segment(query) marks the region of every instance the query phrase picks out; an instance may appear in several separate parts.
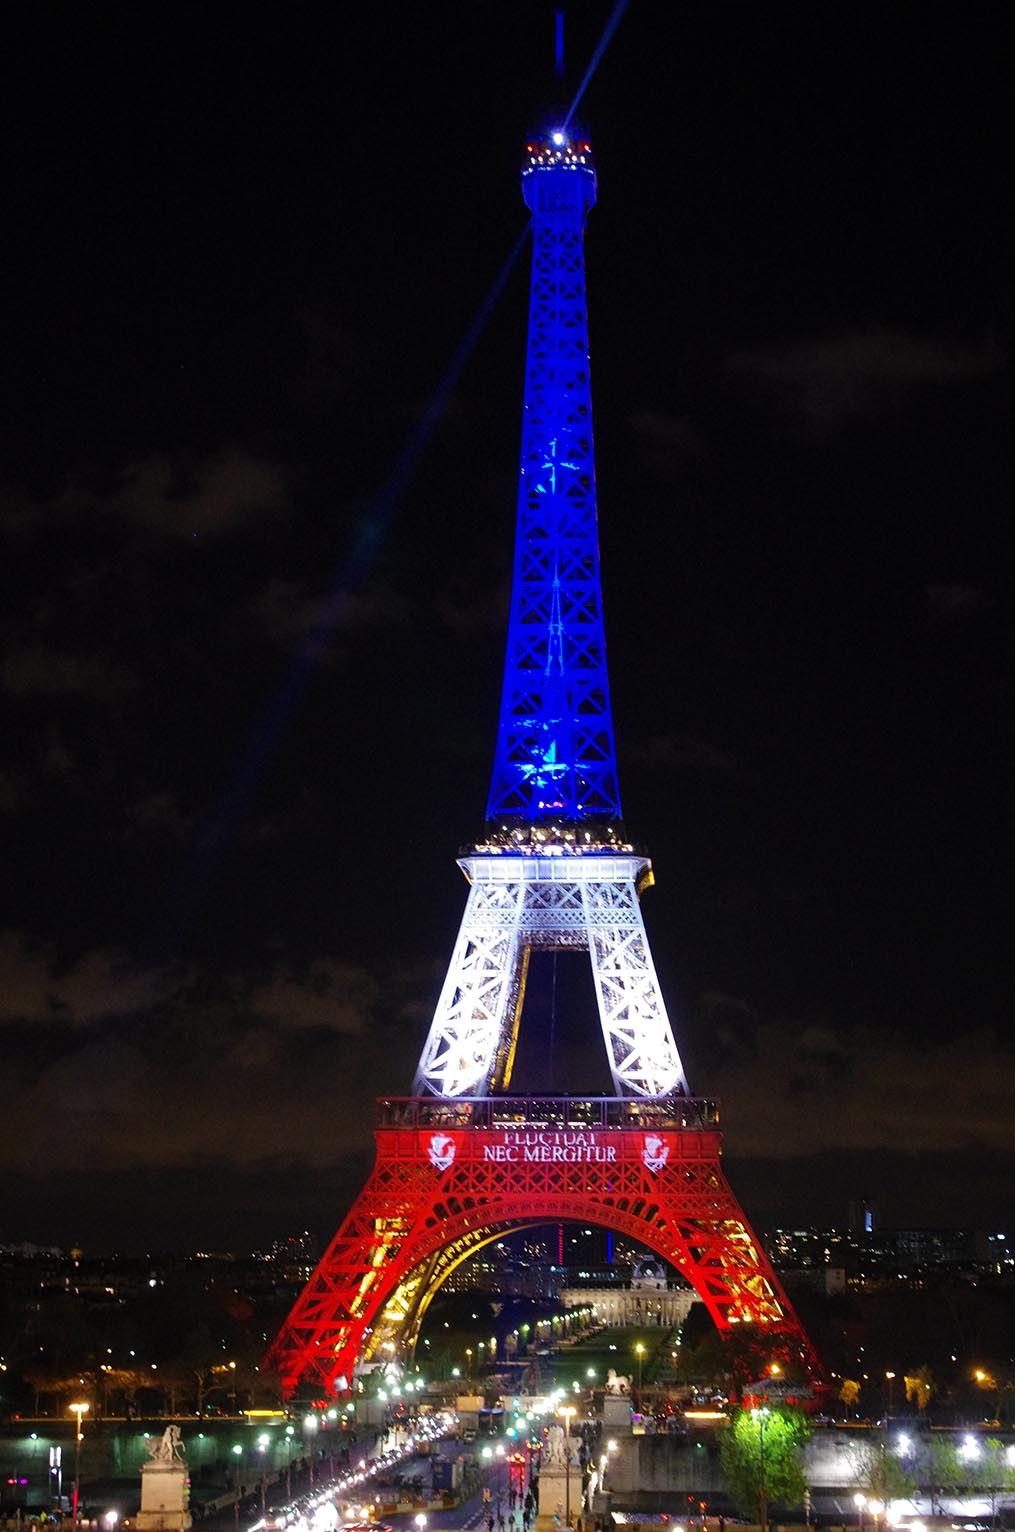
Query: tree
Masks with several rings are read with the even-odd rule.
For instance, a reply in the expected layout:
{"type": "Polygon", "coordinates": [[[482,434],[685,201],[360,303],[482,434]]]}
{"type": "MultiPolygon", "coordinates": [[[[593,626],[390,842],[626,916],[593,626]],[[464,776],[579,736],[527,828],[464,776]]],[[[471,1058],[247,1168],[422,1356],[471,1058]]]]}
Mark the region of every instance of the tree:
{"type": "Polygon", "coordinates": [[[29,1368],[23,1372],[24,1381],[34,1390],[36,1414],[40,1412],[40,1396],[50,1396],[56,1403],[57,1408],[62,1414],[66,1409],[66,1401],[77,1398],[91,1398],[96,1390],[95,1374],[88,1372],[63,1374],[51,1369],[41,1368],[29,1368]]]}
{"type": "Polygon", "coordinates": [[[801,1413],[790,1409],[740,1410],[723,1432],[720,1451],[721,1462],[728,1488],[740,1511],[746,1515],[756,1515],[763,1532],[767,1526],[769,1505],[776,1503],[794,1506],[801,1503],[806,1488],[802,1447],[808,1433],[807,1423],[801,1413]]]}
{"type": "Polygon", "coordinates": [[[989,1438],[981,1444],[974,1439],[975,1453],[971,1454],[968,1450],[958,1449],[967,1460],[969,1487],[983,1492],[990,1500],[992,1525],[996,1526],[998,1501],[1002,1495],[1010,1495],[1015,1488],[1015,1464],[1012,1460],[1009,1445],[996,1438],[989,1438]]]}
{"type": "Polygon", "coordinates": [[[929,1367],[924,1363],[912,1376],[906,1375],[904,1379],[906,1398],[907,1402],[915,1402],[920,1412],[925,1410],[933,1391],[933,1383],[929,1367]]]}
{"type": "Polygon", "coordinates": [[[922,1442],[922,1466],[921,1477],[929,1491],[932,1514],[940,1514],[943,1508],[941,1503],[943,1495],[957,1493],[965,1480],[964,1466],[954,1443],[935,1435],[922,1442]]]}
{"type": "Polygon", "coordinates": [[[136,1416],[139,1412],[139,1397],[141,1392],[158,1386],[156,1373],[140,1368],[118,1368],[107,1366],[101,1371],[104,1402],[111,1395],[115,1403],[117,1396],[124,1400],[126,1416],[136,1416]]]}
{"type": "Polygon", "coordinates": [[[862,1490],[868,1497],[887,1505],[893,1500],[911,1497],[915,1487],[914,1476],[884,1440],[851,1444],[844,1450],[857,1489],[862,1490]]]}
{"type": "Polygon", "coordinates": [[[855,1410],[858,1402],[861,1390],[859,1381],[844,1377],[838,1395],[839,1400],[846,1406],[847,1412],[851,1409],[855,1410]]]}
{"type": "Polygon", "coordinates": [[[995,1438],[984,1440],[971,1435],[961,1442],[935,1438],[927,1445],[925,1466],[933,1507],[939,1508],[942,1494],[957,1495],[976,1493],[989,1498],[992,1520],[996,1520],[998,1499],[1015,1489],[1015,1467],[1009,1459],[1008,1445],[995,1438]]]}

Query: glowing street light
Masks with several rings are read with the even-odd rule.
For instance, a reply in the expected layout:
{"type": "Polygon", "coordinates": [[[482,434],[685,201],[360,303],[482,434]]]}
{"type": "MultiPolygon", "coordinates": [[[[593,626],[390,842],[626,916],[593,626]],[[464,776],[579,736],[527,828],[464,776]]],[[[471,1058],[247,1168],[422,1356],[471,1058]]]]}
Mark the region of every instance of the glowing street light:
{"type": "Polygon", "coordinates": [[[642,1377],[643,1358],[645,1351],[645,1347],[641,1342],[637,1342],[634,1348],[638,1359],[638,1376],[639,1410],[641,1407],[642,1377]]]}
{"type": "Polygon", "coordinates": [[[863,1532],[863,1511],[868,1499],[865,1494],[859,1492],[854,1495],[854,1502],[857,1508],[858,1516],[858,1532],[863,1532]]]}
{"type": "Polygon", "coordinates": [[[767,1532],[768,1517],[765,1451],[765,1426],[771,1411],[765,1406],[752,1408],[751,1414],[757,1423],[759,1432],[759,1459],[760,1479],[759,1492],[761,1532],[767,1532]]]}
{"type": "Polygon", "coordinates": [[[570,1477],[571,1461],[570,1438],[570,1425],[571,1419],[577,1412],[576,1407],[569,1405],[558,1409],[556,1413],[564,1418],[565,1428],[565,1528],[570,1529],[571,1524],[570,1513],[570,1477]]]}
{"type": "Polygon", "coordinates": [[[79,1532],[80,1524],[80,1469],[81,1447],[83,1436],[82,1424],[84,1415],[88,1412],[90,1405],[86,1402],[78,1402],[69,1404],[69,1411],[76,1416],[77,1424],[75,1448],[75,1464],[72,1511],[72,1519],[74,1532],[79,1532]]]}
{"type": "Polygon", "coordinates": [[[889,1370],[884,1373],[887,1384],[887,1412],[886,1429],[890,1429],[892,1412],[893,1398],[893,1383],[896,1376],[895,1371],[889,1370]]]}
{"type": "Polygon", "coordinates": [[[285,1434],[287,1449],[287,1499],[291,1501],[292,1497],[292,1456],[293,1442],[295,1429],[292,1425],[288,1425],[285,1429],[285,1434]]]}

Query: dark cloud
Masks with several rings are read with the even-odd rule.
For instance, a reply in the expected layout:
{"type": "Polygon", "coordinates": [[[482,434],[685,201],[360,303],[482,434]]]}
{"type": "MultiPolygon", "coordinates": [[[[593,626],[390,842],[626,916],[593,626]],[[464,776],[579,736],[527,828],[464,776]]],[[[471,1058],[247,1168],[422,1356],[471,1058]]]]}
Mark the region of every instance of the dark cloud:
{"type": "Polygon", "coordinates": [[[948,623],[961,620],[989,609],[994,605],[993,598],[982,589],[972,585],[960,583],[934,583],[927,586],[925,592],[927,613],[931,623],[948,623]]]}
{"type": "Polygon", "coordinates": [[[159,454],[128,464],[121,473],[119,486],[110,503],[120,515],[151,530],[176,537],[232,532],[252,517],[273,516],[281,513],[292,503],[287,475],[278,464],[255,458],[236,446],[221,448],[214,456],[193,463],[159,454]]]}
{"type": "Polygon", "coordinates": [[[730,1153],[768,1160],[794,1159],[824,1152],[861,1154],[875,1148],[889,1151],[904,1147],[909,1154],[956,1152],[977,1143],[985,1154],[1015,1155],[1015,1127],[1007,1078],[1013,1062],[1009,1049],[985,1026],[915,1048],[911,1035],[859,1025],[849,1030],[823,1023],[785,1022],[758,1027],[754,1047],[738,1059],[727,1054],[709,1069],[709,1091],[722,1099],[730,1153]]]}
{"type": "Polygon", "coordinates": [[[325,655],[336,633],[392,625],[403,626],[409,622],[411,615],[407,601],[392,591],[374,588],[369,591],[341,589],[329,594],[314,594],[304,582],[274,578],[256,598],[253,607],[255,617],[275,639],[290,648],[296,640],[304,652],[325,655]]]}
{"type": "Polygon", "coordinates": [[[688,415],[668,415],[659,410],[641,409],[630,416],[631,427],[640,444],[648,453],[651,459],[661,464],[667,464],[676,459],[694,458],[702,450],[699,431],[688,415]]]}
{"type": "Polygon", "coordinates": [[[275,971],[268,982],[252,989],[248,1003],[252,1013],[294,1028],[324,1028],[355,1035],[364,1033],[379,1001],[379,987],[375,979],[363,968],[319,959],[303,979],[279,970],[275,971]]]}
{"type": "Polygon", "coordinates": [[[14,648],[5,656],[0,672],[0,686],[14,697],[43,696],[76,696],[100,702],[112,702],[139,686],[138,678],[121,659],[110,654],[63,651],[37,644],[29,647],[14,648]]]}
{"type": "Polygon", "coordinates": [[[19,933],[7,931],[0,933],[0,1023],[47,1023],[64,1027],[87,1027],[108,1019],[148,1010],[165,995],[166,979],[163,974],[139,972],[120,954],[100,950],[85,954],[69,967],[61,968],[52,954],[35,948],[19,933]]]}
{"type": "Polygon", "coordinates": [[[0,1079],[5,1101],[9,1169],[27,1171],[73,1164],[103,1177],[142,1166],[158,1172],[197,1165],[229,1171],[260,1164],[299,1162],[306,1170],[327,1166],[360,1147],[369,1133],[373,1091],[368,1079],[377,1050],[390,1049],[391,994],[364,968],[321,958],[300,977],[279,969],[264,981],[233,980],[227,985],[197,979],[194,974],[126,973],[111,954],[92,952],[64,973],[9,933],[0,944],[0,1016],[7,1024],[0,1079]],[[47,1026],[47,1046],[40,1053],[25,1026],[47,1026]],[[42,1139],[30,1131],[33,1122],[48,1125],[42,1139]]]}
{"type": "Polygon", "coordinates": [[[814,430],[832,432],[855,421],[889,418],[908,407],[929,389],[953,388],[990,377],[1004,369],[1005,355],[997,342],[989,338],[972,343],[937,335],[914,333],[872,326],[768,348],[734,353],[728,360],[729,373],[765,389],[787,415],[804,420],[814,430]]]}
{"type": "Polygon", "coordinates": [[[687,731],[668,735],[656,734],[632,740],[628,757],[653,770],[675,771],[733,779],[742,776],[743,767],[732,751],[705,737],[687,731]]]}

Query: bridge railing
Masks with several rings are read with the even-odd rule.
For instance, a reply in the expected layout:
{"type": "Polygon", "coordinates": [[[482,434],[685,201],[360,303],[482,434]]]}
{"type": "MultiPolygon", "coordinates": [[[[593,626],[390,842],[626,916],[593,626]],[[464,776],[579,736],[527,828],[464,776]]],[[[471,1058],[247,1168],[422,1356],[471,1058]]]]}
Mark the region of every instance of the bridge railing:
{"type": "Polygon", "coordinates": [[[414,1129],[474,1129],[595,1130],[669,1130],[702,1131],[719,1127],[719,1103],[713,1099],[679,1096],[661,1098],[542,1096],[497,1096],[448,1098],[432,1097],[388,1097],[378,1099],[379,1126],[414,1129]]]}

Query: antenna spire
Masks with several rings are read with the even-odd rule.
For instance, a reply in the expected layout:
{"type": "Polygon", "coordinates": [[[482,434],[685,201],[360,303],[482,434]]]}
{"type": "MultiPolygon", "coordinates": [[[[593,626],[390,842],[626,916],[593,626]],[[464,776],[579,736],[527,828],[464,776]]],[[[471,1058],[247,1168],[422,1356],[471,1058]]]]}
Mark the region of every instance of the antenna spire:
{"type": "Polygon", "coordinates": [[[565,78],[564,49],[564,23],[565,17],[563,11],[557,11],[554,16],[555,24],[555,52],[554,75],[555,80],[563,82],[565,78]]]}

